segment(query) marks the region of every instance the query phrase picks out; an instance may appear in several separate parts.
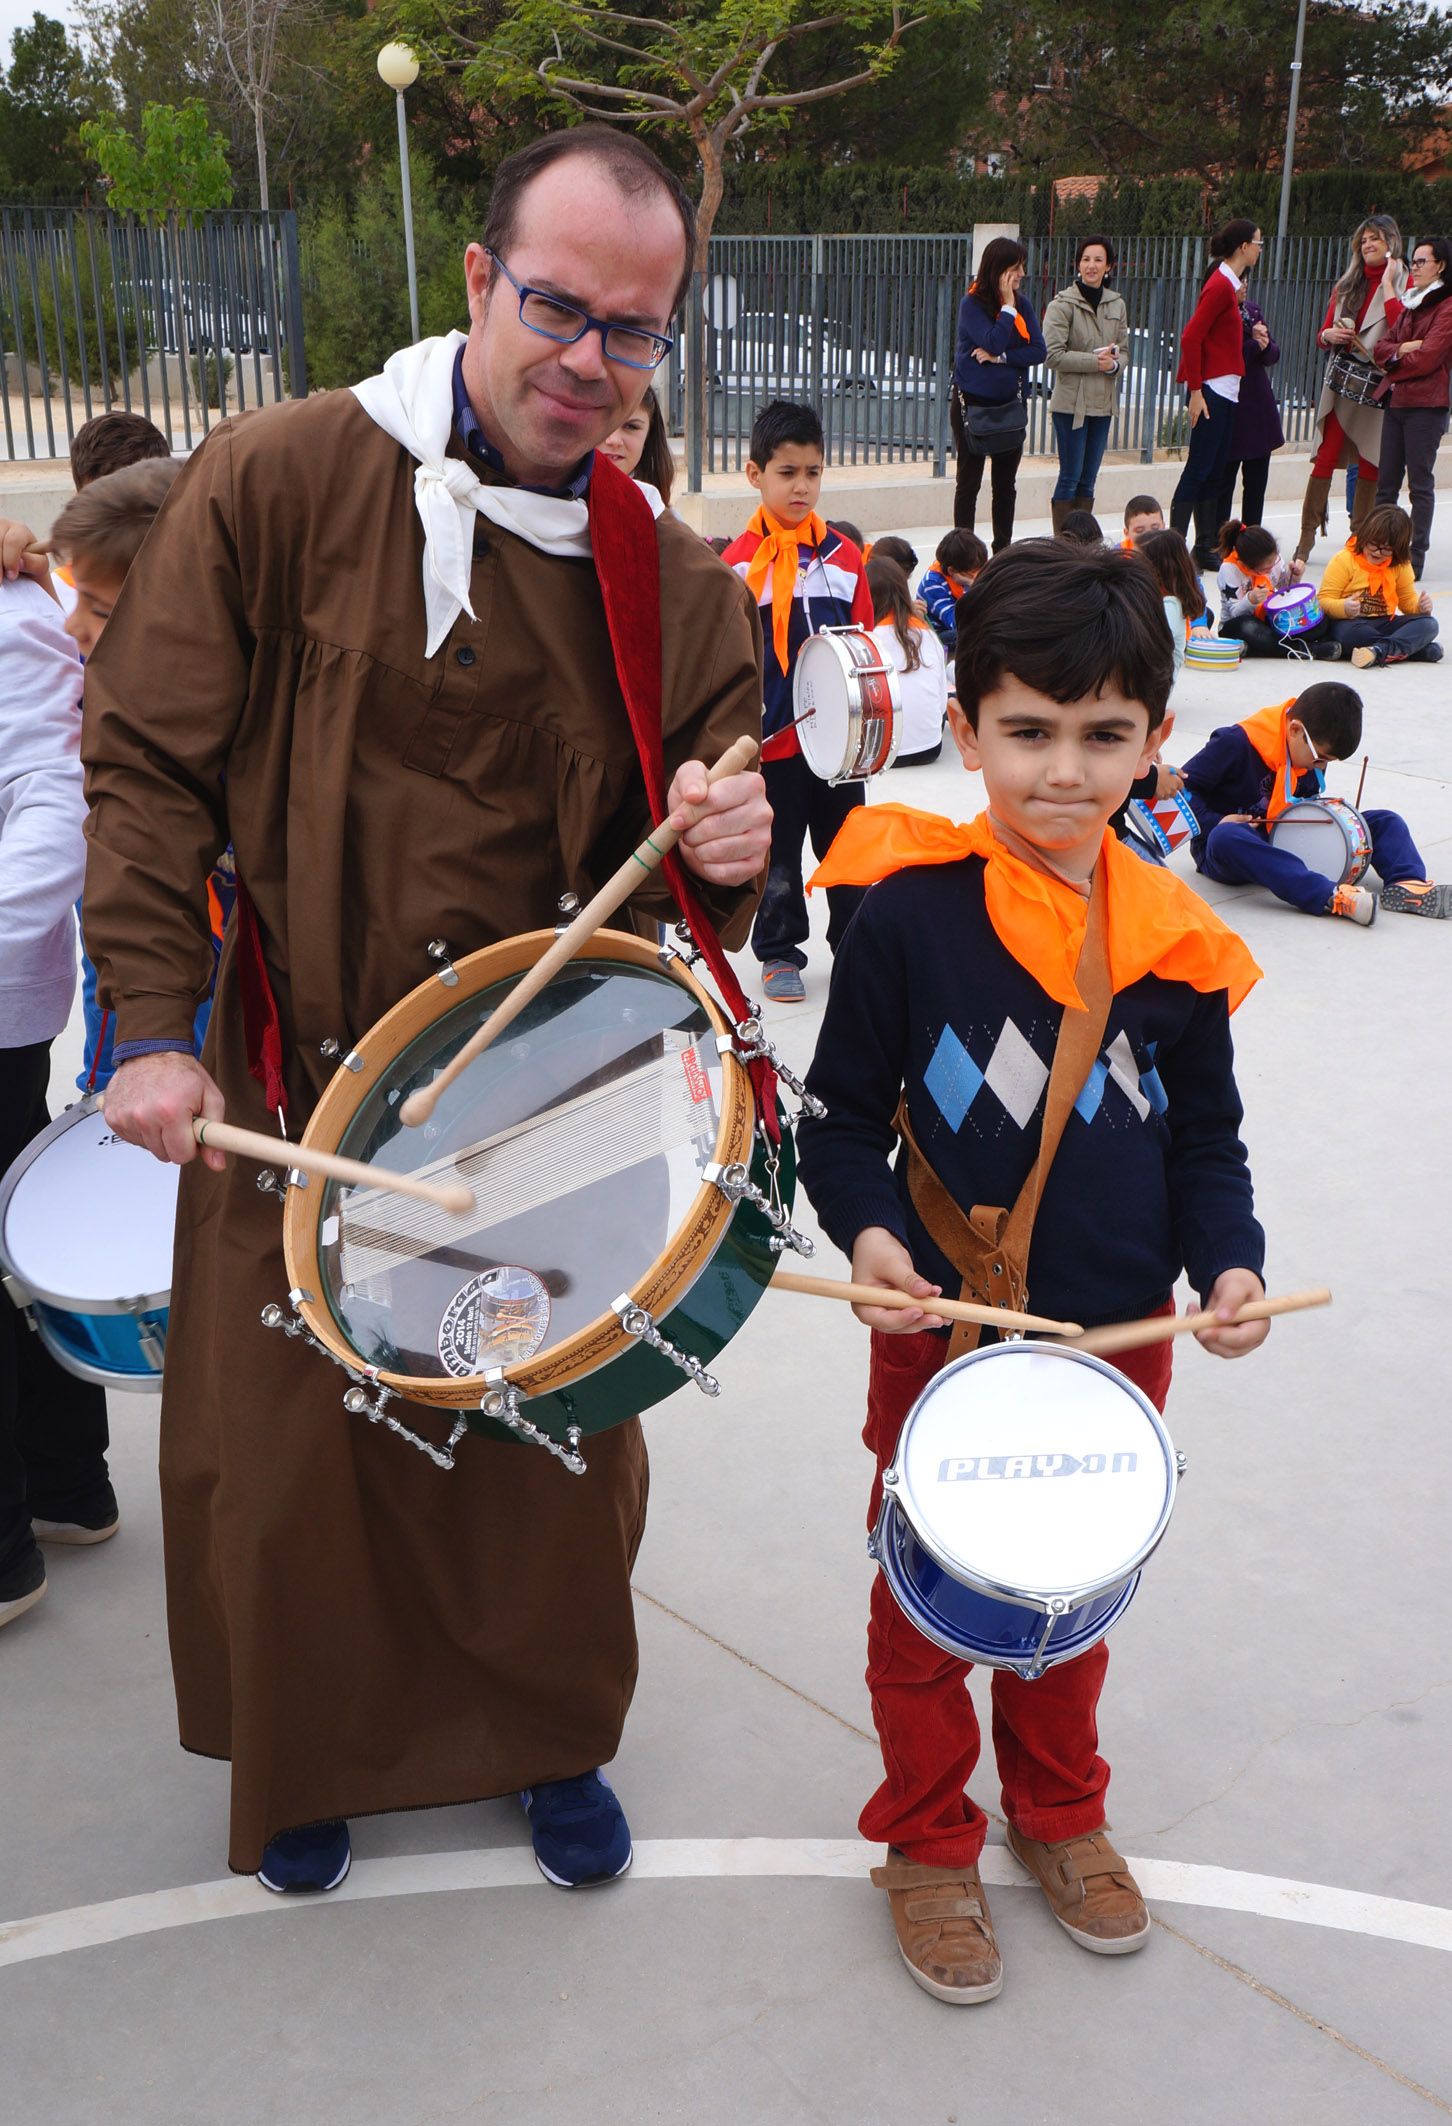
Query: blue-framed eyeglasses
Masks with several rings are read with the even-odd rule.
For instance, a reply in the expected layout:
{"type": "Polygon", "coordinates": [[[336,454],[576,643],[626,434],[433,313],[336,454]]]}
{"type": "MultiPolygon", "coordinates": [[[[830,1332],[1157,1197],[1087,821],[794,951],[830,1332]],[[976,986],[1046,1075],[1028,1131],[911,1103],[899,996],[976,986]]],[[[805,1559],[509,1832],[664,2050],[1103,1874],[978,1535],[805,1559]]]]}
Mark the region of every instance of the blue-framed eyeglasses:
{"type": "Polygon", "coordinates": [[[526,328],[560,345],[575,344],[590,330],[599,332],[605,357],[636,370],[654,370],[674,346],[674,337],[623,324],[602,320],[539,289],[520,283],[496,253],[488,249],[486,254],[515,290],[519,299],[519,319],[526,328]]]}

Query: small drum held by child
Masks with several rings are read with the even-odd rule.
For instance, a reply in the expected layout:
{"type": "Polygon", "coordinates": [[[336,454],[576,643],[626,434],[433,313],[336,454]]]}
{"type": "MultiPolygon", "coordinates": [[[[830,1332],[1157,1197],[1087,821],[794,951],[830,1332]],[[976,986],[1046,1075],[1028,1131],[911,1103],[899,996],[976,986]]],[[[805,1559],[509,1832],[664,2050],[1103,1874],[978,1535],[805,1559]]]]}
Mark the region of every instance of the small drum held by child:
{"type": "Polygon", "coordinates": [[[1372,837],[1364,817],[1349,801],[1324,795],[1317,799],[1294,799],[1269,828],[1271,845],[1288,851],[1311,870],[1329,878],[1336,885],[1356,885],[1368,870],[1372,854],[1372,837]]]}
{"type": "Polygon", "coordinates": [[[1262,610],[1264,619],[1277,635],[1289,643],[1319,628],[1324,620],[1316,589],[1312,584],[1301,582],[1266,597],[1262,610]]]}
{"type": "Polygon", "coordinates": [[[854,626],[823,629],[802,645],[794,676],[794,723],[804,758],[814,774],[831,784],[869,779],[892,766],[899,744],[901,724],[900,690],[897,672],[884,662],[880,646],[868,631],[854,626]]]}

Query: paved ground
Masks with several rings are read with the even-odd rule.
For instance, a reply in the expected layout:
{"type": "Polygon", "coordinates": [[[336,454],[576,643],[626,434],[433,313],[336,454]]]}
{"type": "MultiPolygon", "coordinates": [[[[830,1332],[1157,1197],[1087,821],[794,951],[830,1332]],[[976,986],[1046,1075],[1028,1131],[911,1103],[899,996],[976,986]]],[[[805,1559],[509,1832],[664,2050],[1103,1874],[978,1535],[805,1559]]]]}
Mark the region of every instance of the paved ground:
{"type": "MultiPolygon", "coordinates": [[[[51,1597],[0,1641],[0,1916],[41,1924],[0,1930],[0,2036],[8,2114],[107,2126],[625,2122],[1074,2122],[1392,2126],[1452,2113],[1452,1854],[1441,1818],[1452,1737],[1445,1501],[1452,1468],[1442,1295],[1452,1239],[1445,1103],[1452,927],[1387,917],[1371,931],[1302,919],[1254,894],[1212,890],[1268,974],[1236,1022],[1242,1083],[1275,1287],[1330,1283],[1334,1310],[1281,1324],[1259,1356],[1233,1368],[1183,1349],[1169,1423],[1191,1466],[1172,1527],[1114,1644],[1103,1718],[1114,1827],[1153,1895],[1156,1937],[1138,1958],[1096,1961],[1062,1936],[995,1846],[987,1861],[1008,1975],[1001,2000],[971,2014],[934,2004],[907,1982],[853,1825],[877,1767],[862,1681],[867,1461],[858,1441],[866,1339],[845,1310],[785,1295],[767,1299],[720,1363],[721,1403],[686,1394],[651,1415],[652,1516],[637,1574],[643,1678],[615,1776],[640,1845],[634,1877],[594,1896],[566,1898],[539,1883],[512,1803],[360,1823],[348,1892],[298,1911],[224,1876],[225,1770],[177,1752],[162,1618],[153,1403],[119,1398],[113,1409],[123,1534],[96,1553],[52,1554],[51,1597]]],[[[1447,664],[1366,676],[1368,801],[1404,810],[1436,871],[1452,876],[1447,664]]],[[[1181,756],[1213,726],[1290,692],[1294,675],[1252,664],[1233,677],[1187,674],[1176,695],[1181,756]]],[[[883,794],[967,816],[978,796],[958,770],[895,774],[883,794]]],[[[777,1017],[786,1056],[808,1058],[828,975],[816,952],[807,1007],[777,1017]]]]}

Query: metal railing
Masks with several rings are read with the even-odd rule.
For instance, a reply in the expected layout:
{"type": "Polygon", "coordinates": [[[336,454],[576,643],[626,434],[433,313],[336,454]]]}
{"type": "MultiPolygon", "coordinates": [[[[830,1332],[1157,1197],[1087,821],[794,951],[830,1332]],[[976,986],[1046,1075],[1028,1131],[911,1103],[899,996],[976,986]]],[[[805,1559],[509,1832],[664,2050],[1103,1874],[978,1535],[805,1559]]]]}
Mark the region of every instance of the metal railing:
{"type": "MultiPolygon", "coordinates": [[[[819,408],[830,464],[930,461],[942,475],[950,449],[948,413],[958,307],[970,276],[971,238],[869,235],[830,237],[723,237],[712,240],[709,274],[684,322],[686,353],[670,377],[670,409],[674,431],[686,433],[688,473],[737,470],[744,464],[754,412],[771,397],[801,398],[819,408]],[[688,430],[685,382],[694,332],[704,344],[700,414],[688,430]]],[[[1180,335],[1208,270],[1204,238],[1135,237],[1121,239],[1114,284],[1125,297],[1132,341],[1108,446],[1151,464],[1157,453],[1184,447],[1184,391],[1175,381],[1180,335]]],[[[1250,286],[1282,351],[1272,379],[1290,444],[1310,437],[1325,358],[1316,341],[1331,287],[1346,262],[1345,237],[1288,240],[1278,275],[1258,272],[1250,286]]],[[[1055,294],[1073,281],[1075,237],[1029,239],[1025,291],[1040,318],[1055,294]]],[[[1041,368],[1030,377],[1028,452],[1052,454],[1051,374],[1041,368]]]]}
{"type": "Polygon", "coordinates": [[[190,450],[216,418],[307,391],[296,219],[294,213],[209,213],[191,225],[176,219],[156,224],[99,210],[3,208],[0,215],[0,435],[7,459],[64,456],[81,423],[114,407],[140,411],[168,434],[175,448],[190,450]]]}

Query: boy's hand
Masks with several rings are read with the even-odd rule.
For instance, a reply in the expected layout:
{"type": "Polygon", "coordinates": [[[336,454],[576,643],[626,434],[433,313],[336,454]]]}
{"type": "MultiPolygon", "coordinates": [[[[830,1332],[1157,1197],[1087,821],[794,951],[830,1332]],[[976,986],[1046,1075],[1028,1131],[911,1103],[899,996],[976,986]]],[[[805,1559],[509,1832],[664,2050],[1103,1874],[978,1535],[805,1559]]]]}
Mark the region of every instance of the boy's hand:
{"type": "MultiPolygon", "coordinates": [[[[107,1125],[120,1140],[146,1149],[163,1161],[184,1165],[198,1155],[214,1172],[225,1169],[225,1156],[216,1149],[199,1148],[192,1133],[192,1121],[198,1114],[211,1121],[224,1120],[225,1106],[220,1089],[194,1057],[179,1050],[139,1056],[120,1064],[105,1092],[103,1105],[107,1125]]],[[[279,1139],[280,1153],[286,1148],[279,1139]]]]}
{"type": "Polygon", "coordinates": [[[1196,1331],[1196,1339],[1207,1351],[1227,1359],[1243,1356],[1260,1345],[1269,1333],[1269,1320],[1250,1321],[1236,1326],[1230,1325],[1234,1314],[1243,1305],[1265,1297],[1265,1286],[1256,1274],[1244,1269],[1233,1269],[1221,1273],[1208,1296],[1206,1304],[1226,1325],[1196,1331]]]}
{"type": "Polygon", "coordinates": [[[50,567],[48,556],[28,553],[27,549],[37,543],[38,535],[25,523],[0,517],[0,575],[7,581],[13,581],[23,574],[49,587],[50,567]]]}
{"type": "Polygon", "coordinates": [[[1163,763],[1156,763],[1156,793],[1159,798],[1172,797],[1179,794],[1184,788],[1184,776],[1177,768],[1163,763]]]}
{"type": "Polygon", "coordinates": [[[733,887],[751,883],[758,875],[770,849],[772,814],[762,775],[756,771],[727,776],[714,784],[707,784],[707,771],[700,761],[684,762],[671,783],[667,801],[670,826],[682,831],[678,849],[687,868],[709,884],[733,887]]]}
{"type": "MultiPolygon", "coordinates": [[[[908,1252],[899,1239],[885,1228],[867,1227],[857,1237],[852,1250],[852,1282],[892,1287],[920,1300],[940,1296],[941,1288],[918,1275],[908,1252]]],[[[919,1330],[929,1318],[919,1308],[897,1309],[855,1305],[852,1311],[862,1323],[883,1333],[894,1334],[919,1330]]]]}

